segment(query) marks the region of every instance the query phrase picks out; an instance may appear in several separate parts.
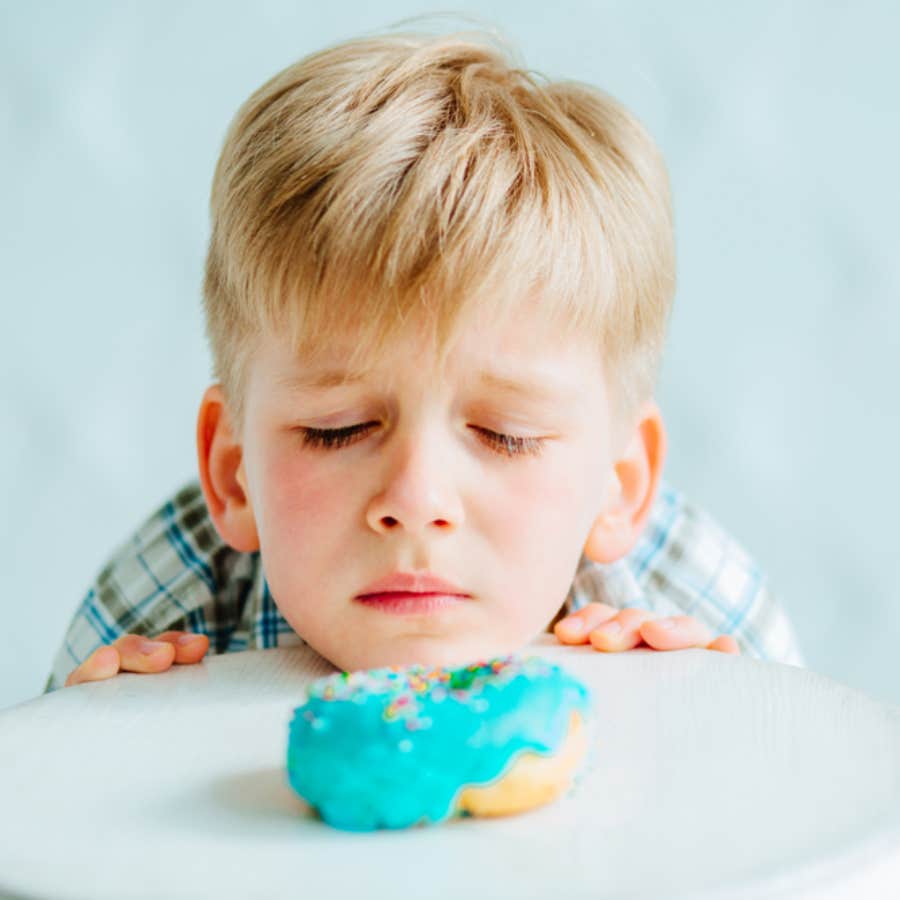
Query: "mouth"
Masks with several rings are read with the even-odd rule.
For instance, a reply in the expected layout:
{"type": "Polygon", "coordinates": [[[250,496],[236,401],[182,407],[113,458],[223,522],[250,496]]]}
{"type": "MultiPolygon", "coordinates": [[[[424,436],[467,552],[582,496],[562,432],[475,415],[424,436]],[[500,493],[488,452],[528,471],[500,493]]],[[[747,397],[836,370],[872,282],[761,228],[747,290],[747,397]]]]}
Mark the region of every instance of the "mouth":
{"type": "Polygon", "coordinates": [[[466,600],[467,595],[432,592],[390,591],[365,594],[356,597],[357,602],[375,610],[394,615],[418,615],[439,613],[453,608],[466,600]]]}

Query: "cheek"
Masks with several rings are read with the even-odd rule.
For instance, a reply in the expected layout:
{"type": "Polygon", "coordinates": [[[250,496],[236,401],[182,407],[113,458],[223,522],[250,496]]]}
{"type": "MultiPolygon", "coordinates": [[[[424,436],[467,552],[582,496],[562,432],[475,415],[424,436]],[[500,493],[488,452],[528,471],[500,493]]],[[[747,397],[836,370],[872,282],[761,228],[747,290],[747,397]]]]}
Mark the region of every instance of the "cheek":
{"type": "Polygon", "coordinates": [[[507,629],[517,622],[523,640],[543,629],[561,607],[570,588],[591,524],[599,511],[598,463],[573,453],[554,461],[554,465],[537,467],[505,483],[502,495],[495,488],[490,500],[484,499],[483,514],[491,517],[492,543],[499,566],[488,570],[494,572],[491,586],[507,629]]]}
{"type": "Polygon", "coordinates": [[[480,505],[484,515],[491,516],[495,528],[501,531],[503,545],[519,555],[533,553],[536,545],[543,548],[540,555],[546,557],[548,551],[571,541],[584,530],[591,508],[591,498],[596,491],[584,477],[582,465],[569,454],[561,455],[551,463],[524,467],[518,472],[513,471],[508,477],[498,477],[481,495],[480,505]]]}
{"type": "Polygon", "coordinates": [[[329,467],[313,457],[305,454],[273,451],[263,462],[257,513],[261,541],[273,548],[277,546],[289,547],[296,561],[299,555],[327,543],[328,534],[338,528],[354,513],[350,498],[352,486],[346,473],[331,472],[329,467]],[[316,541],[309,540],[314,533],[316,541]]]}

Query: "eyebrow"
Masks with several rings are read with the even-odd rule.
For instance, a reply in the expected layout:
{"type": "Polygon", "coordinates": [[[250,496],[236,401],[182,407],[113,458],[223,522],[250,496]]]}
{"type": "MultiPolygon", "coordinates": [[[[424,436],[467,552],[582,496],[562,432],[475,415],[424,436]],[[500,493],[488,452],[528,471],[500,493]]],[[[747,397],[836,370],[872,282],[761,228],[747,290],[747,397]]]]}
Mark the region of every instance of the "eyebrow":
{"type": "Polygon", "coordinates": [[[285,387],[291,391],[320,390],[363,381],[365,377],[365,373],[352,373],[339,370],[329,370],[310,374],[279,377],[275,382],[279,385],[285,387]]]}
{"type": "MultiPolygon", "coordinates": [[[[559,401],[572,396],[572,388],[561,383],[557,385],[550,379],[543,377],[538,379],[516,378],[484,370],[477,374],[482,385],[500,392],[519,395],[528,398],[549,401],[559,401]]],[[[326,370],[314,373],[281,377],[277,379],[277,384],[293,392],[324,390],[345,385],[355,384],[365,381],[367,374],[359,372],[347,372],[343,370],[326,370]]]]}

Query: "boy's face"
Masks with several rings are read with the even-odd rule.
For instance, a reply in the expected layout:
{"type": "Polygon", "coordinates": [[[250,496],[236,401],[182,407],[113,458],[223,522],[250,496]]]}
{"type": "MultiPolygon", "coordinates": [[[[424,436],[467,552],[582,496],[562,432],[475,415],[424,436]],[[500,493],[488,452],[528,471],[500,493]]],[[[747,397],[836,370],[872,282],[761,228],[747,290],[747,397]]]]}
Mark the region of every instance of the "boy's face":
{"type": "Polygon", "coordinates": [[[591,524],[603,507],[612,461],[607,393],[598,353],[554,340],[546,329],[521,316],[500,326],[481,324],[463,333],[443,373],[435,370],[430,344],[416,327],[396,338],[380,363],[357,383],[335,387],[303,386],[325,372],[341,368],[353,335],[341,335],[316,358],[296,359],[287,341],[269,334],[262,342],[248,375],[242,459],[235,475],[249,501],[267,581],[280,611],[300,636],[334,664],[346,670],[412,663],[450,665],[517,651],[545,628],[564,602],[591,524]],[[419,599],[402,603],[358,599],[372,583],[396,572],[426,572],[457,585],[466,597],[419,599]],[[366,425],[333,447],[305,442],[305,429],[342,429],[366,425]],[[489,432],[526,439],[526,450],[510,456],[489,432]],[[500,378],[523,385],[521,389],[499,383],[500,378]]]}

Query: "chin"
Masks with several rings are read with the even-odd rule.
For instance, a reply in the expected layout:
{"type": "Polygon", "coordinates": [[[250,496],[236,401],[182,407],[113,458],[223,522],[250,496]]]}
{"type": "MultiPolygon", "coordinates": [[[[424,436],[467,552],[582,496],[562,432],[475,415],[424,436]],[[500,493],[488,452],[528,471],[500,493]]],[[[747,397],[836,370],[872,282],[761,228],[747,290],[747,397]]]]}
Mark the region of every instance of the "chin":
{"type": "Polygon", "coordinates": [[[342,670],[348,671],[396,666],[422,665],[436,667],[456,667],[517,652],[523,647],[525,642],[513,642],[508,639],[495,641],[487,640],[453,640],[446,637],[425,638],[418,636],[414,638],[386,640],[374,646],[361,647],[357,652],[345,652],[329,659],[342,670]]]}

